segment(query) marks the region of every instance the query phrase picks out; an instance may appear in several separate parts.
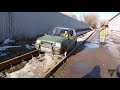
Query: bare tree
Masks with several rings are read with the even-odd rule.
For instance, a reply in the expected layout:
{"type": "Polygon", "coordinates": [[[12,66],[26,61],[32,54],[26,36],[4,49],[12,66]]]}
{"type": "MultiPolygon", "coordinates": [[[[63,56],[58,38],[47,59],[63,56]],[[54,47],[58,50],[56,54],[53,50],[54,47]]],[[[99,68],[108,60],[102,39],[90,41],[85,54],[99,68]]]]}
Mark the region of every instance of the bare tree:
{"type": "Polygon", "coordinates": [[[108,24],[109,20],[101,20],[100,23],[100,27],[102,27],[108,24]]]}
{"type": "Polygon", "coordinates": [[[84,21],[82,16],[79,16],[79,20],[82,21],[84,21]]]}
{"type": "Polygon", "coordinates": [[[92,28],[97,28],[99,20],[98,15],[96,14],[90,14],[82,16],[84,17],[84,21],[89,24],[92,28]]]}
{"type": "Polygon", "coordinates": [[[79,20],[82,21],[84,21],[85,12],[84,14],[83,12],[83,14],[79,16],[79,20]]]}

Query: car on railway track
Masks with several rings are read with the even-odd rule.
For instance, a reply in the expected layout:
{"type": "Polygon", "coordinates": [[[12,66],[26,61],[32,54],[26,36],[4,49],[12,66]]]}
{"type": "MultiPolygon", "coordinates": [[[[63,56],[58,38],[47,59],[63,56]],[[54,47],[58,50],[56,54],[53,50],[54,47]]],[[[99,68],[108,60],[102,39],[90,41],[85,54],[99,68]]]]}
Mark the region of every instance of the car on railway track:
{"type": "Polygon", "coordinates": [[[75,29],[60,27],[55,27],[51,29],[47,34],[43,36],[38,38],[36,41],[35,45],[36,49],[41,51],[44,52],[50,52],[56,54],[62,54],[66,55],[66,54],[77,42],[77,37],[75,29]],[[67,31],[68,36],[66,37],[64,37],[64,33],[66,33],[67,31]]]}

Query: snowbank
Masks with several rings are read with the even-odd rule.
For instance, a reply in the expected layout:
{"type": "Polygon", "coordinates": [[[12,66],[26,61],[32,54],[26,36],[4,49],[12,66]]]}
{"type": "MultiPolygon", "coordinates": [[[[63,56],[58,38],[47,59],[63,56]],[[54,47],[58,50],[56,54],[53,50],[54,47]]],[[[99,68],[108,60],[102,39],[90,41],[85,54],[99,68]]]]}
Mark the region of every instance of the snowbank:
{"type": "Polygon", "coordinates": [[[81,38],[79,38],[78,37],[77,42],[85,41],[81,38]]]}
{"type": "Polygon", "coordinates": [[[34,46],[35,46],[35,44],[31,44],[34,46]]]}
{"type": "Polygon", "coordinates": [[[44,73],[48,72],[46,71],[50,69],[50,67],[52,67],[56,64],[57,60],[56,59],[52,59],[52,56],[47,54],[44,54],[46,55],[42,57],[38,59],[39,58],[34,57],[21,69],[18,71],[17,71],[10,73],[6,73],[7,75],[6,79],[7,78],[38,78],[42,77],[44,73]]]}
{"type": "Polygon", "coordinates": [[[1,53],[0,51],[0,57],[8,55],[5,53],[1,53]]]}
{"type": "Polygon", "coordinates": [[[30,50],[34,48],[35,48],[34,44],[31,44],[34,46],[31,46],[27,44],[26,43],[25,47],[30,50]]]}
{"type": "Polygon", "coordinates": [[[86,33],[84,37],[80,38],[78,36],[77,41],[78,42],[80,42],[85,40],[95,31],[91,31],[87,33],[86,33]]]}
{"type": "Polygon", "coordinates": [[[22,47],[20,46],[5,46],[1,47],[0,45],[0,51],[3,51],[9,48],[22,47]]]}
{"type": "Polygon", "coordinates": [[[2,43],[5,44],[14,43],[16,41],[14,40],[10,40],[9,38],[7,39],[2,43]]]}

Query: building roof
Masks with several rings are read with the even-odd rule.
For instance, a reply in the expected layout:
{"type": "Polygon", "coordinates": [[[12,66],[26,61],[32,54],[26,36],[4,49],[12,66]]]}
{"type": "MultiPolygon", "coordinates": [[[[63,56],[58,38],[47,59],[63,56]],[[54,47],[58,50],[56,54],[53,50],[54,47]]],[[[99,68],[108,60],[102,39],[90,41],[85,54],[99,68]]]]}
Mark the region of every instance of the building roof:
{"type": "Polygon", "coordinates": [[[120,11],[118,14],[113,17],[108,21],[110,21],[116,17],[120,14],[120,11]]]}

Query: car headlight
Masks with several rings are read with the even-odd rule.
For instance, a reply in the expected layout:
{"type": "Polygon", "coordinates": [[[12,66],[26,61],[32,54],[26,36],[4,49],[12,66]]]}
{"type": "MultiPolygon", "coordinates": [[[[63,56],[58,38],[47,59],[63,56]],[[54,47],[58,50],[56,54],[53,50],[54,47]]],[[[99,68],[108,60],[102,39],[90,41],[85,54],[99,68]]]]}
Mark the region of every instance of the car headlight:
{"type": "Polygon", "coordinates": [[[61,44],[60,43],[56,43],[56,47],[61,47],[61,44]]]}
{"type": "Polygon", "coordinates": [[[37,39],[36,43],[40,43],[42,41],[38,40],[37,39]]]}

